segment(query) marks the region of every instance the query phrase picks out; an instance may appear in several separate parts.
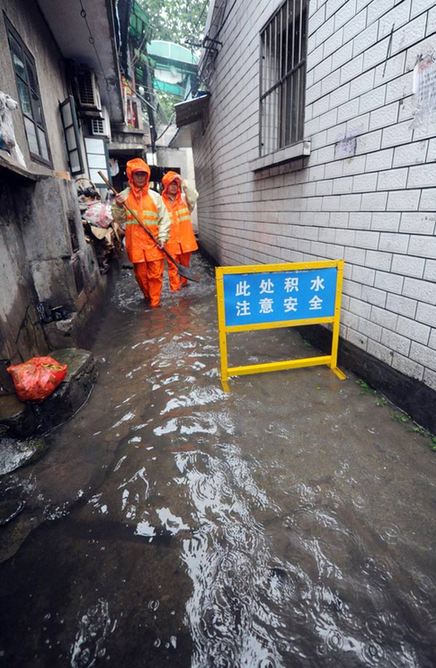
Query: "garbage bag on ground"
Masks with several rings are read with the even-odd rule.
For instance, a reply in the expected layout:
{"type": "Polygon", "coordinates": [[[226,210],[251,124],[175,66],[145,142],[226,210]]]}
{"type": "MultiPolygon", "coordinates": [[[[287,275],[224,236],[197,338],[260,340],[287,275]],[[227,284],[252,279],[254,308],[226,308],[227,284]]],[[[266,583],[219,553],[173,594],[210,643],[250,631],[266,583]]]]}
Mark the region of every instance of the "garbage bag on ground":
{"type": "Polygon", "coordinates": [[[11,375],[18,398],[22,401],[42,401],[52,394],[57,387],[64,379],[67,373],[67,365],[58,363],[54,358],[48,356],[34,357],[20,364],[10,366],[6,369],[11,375]]]}

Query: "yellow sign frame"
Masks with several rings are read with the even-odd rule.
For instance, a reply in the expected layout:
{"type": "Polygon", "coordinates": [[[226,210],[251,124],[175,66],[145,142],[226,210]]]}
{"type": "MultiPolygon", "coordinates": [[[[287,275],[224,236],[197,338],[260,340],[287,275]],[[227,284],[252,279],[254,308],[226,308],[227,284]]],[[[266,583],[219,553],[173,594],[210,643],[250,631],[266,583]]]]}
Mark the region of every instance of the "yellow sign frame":
{"type": "Polygon", "coordinates": [[[221,378],[222,387],[225,392],[230,392],[228,381],[230,376],[246,375],[322,365],[327,365],[340,380],[345,380],[346,376],[337,366],[337,360],[340,325],[340,318],[344,265],[344,260],[335,260],[331,261],[319,261],[299,263],[286,263],[259,265],[221,266],[215,269],[217,295],[221,378]],[[224,290],[224,274],[243,274],[294,271],[325,268],[337,268],[337,275],[334,312],[334,316],[275,322],[226,326],[225,315],[224,290]],[[228,367],[227,333],[272,329],[327,323],[333,323],[331,354],[320,356],[274,362],[228,367]]]}

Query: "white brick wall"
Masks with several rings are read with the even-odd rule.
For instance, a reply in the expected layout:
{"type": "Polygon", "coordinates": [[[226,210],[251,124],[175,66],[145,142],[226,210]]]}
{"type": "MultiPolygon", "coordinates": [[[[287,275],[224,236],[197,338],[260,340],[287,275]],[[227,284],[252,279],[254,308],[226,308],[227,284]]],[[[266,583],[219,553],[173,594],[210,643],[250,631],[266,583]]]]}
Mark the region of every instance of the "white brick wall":
{"type": "Polygon", "coordinates": [[[258,172],[250,171],[249,162],[258,156],[259,31],[281,2],[242,0],[235,5],[220,35],[222,45],[210,84],[211,100],[210,118],[203,135],[194,142],[196,178],[200,193],[198,209],[200,238],[204,247],[222,264],[241,264],[253,262],[298,261],[343,257],[346,262],[344,289],[342,335],[354,344],[406,374],[436,389],[436,126],[414,128],[413,68],[418,55],[436,51],[436,9],[432,0],[310,0],[309,9],[305,137],[311,140],[311,157],[258,172]],[[342,158],[335,144],[348,137],[356,137],[356,155],[342,158]]]}

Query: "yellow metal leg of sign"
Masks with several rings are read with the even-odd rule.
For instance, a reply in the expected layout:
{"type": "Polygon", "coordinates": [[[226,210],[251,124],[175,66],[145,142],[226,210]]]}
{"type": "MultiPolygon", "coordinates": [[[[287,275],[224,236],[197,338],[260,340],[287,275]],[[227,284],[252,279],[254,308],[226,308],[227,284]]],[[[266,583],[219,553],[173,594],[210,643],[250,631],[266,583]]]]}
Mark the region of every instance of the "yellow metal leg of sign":
{"type": "Polygon", "coordinates": [[[340,316],[342,292],[344,261],[340,260],[337,265],[337,276],[336,287],[335,306],[333,327],[331,360],[330,367],[334,374],[341,380],[345,380],[346,376],[337,366],[338,347],[340,328],[340,316]]]}
{"type": "Polygon", "coordinates": [[[225,324],[224,290],[223,283],[223,276],[221,272],[216,272],[217,298],[218,317],[219,335],[220,358],[221,364],[221,383],[224,392],[230,392],[228,381],[228,361],[227,342],[225,324]]]}

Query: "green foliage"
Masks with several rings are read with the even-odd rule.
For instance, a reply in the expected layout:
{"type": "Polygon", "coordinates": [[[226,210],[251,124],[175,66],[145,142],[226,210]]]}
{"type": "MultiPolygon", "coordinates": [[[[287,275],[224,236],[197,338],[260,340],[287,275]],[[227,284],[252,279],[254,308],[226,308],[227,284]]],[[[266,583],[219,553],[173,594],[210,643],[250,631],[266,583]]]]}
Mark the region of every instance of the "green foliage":
{"type": "Polygon", "coordinates": [[[411,419],[409,415],[400,411],[396,411],[393,415],[393,418],[397,421],[402,423],[406,423],[410,422],[411,419]]]}
{"type": "Polygon", "coordinates": [[[169,94],[162,91],[159,91],[155,93],[158,100],[159,112],[159,118],[165,123],[169,123],[172,116],[174,112],[174,104],[180,101],[177,97],[177,99],[172,95],[169,94]]]}
{"type": "Polygon", "coordinates": [[[184,46],[187,39],[198,42],[202,39],[207,12],[208,0],[202,0],[163,0],[138,0],[138,3],[142,8],[148,17],[152,35],[151,39],[171,41],[184,46]]]}
{"type": "MultiPolygon", "coordinates": [[[[391,414],[394,420],[406,426],[407,424],[407,429],[412,432],[423,436],[427,441],[427,443],[433,451],[436,451],[436,436],[432,435],[430,431],[414,422],[408,414],[400,410],[394,410],[391,414]]],[[[381,407],[389,405],[389,400],[379,392],[371,387],[362,379],[357,379],[355,384],[359,385],[362,394],[371,395],[375,397],[375,402],[377,406],[381,407]]]]}
{"type": "MultiPolygon", "coordinates": [[[[158,0],[136,0],[147,16],[151,35],[149,40],[163,40],[172,42],[188,48],[194,48],[185,42],[200,43],[202,39],[209,4],[208,0],[158,0]]],[[[154,91],[159,109],[159,121],[165,124],[169,123],[174,114],[174,104],[181,101],[179,97],[160,91],[154,91]]]]}
{"type": "Polygon", "coordinates": [[[380,407],[380,406],[384,406],[388,404],[388,403],[387,399],[383,396],[381,395],[376,401],[376,405],[380,407]]]}
{"type": "Polygon", "coordinates": [[[374,395],[376,394],[376,390],[375,390],[368,385],[365,381],[361,379],[357,379],[356,382],[360,387],[362,391],[362,393],[374,395]]]}
{"type": "Polygon", "coordinates": [[[423,427],[412,421],[412,418],[407,414],[401,411],[395,411],[393,414],[393,418],[397,421],[408,426],[409,431],[416,433],[425,438],[431,450],[436,451],[436,437],[427,429],[423,427]]]}

